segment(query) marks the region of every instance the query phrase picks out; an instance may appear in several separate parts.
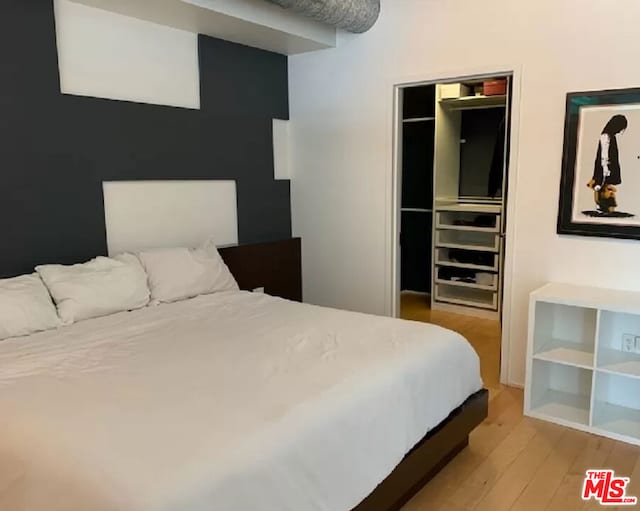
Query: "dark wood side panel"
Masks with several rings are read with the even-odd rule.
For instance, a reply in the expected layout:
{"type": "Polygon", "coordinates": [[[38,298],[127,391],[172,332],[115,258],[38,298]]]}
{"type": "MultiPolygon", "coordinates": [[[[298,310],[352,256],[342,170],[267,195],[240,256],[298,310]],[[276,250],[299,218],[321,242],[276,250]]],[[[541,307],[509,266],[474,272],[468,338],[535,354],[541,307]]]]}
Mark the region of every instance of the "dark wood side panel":
{"type": "Polygon", "coordinates": [[[218,251],[236,279],[241,289],[246,290],[252,290],[259,287],[264,287],[267,294],[295,301],[302,302],[301,247],[301,238],[296,238],[279,241],[241,245],[223,248],[218,251]]]}
{"type": "Polygon", "coordinates": [[[484,389],[469,397],[466,401],[436,428],[428,433],[406,456],[396,468],[369,496],[352,511],[397,511],[467,445],[469,433],[488,416],[488,391],[484,389]]]}

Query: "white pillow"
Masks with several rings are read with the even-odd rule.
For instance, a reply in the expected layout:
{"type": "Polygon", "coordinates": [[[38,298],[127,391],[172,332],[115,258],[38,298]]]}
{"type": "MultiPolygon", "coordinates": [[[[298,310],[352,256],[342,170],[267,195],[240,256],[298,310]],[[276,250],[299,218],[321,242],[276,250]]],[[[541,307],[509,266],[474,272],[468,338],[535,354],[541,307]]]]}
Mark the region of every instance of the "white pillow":
{"type": "Polygon", "coordinates": [[[64,324],[70,324],[77,321],[143,307],[149,303],[149,290],[147,284],[147,277],[138,259],[133,254],[123,254],[112,258],[98,257],[88,262],[69,266],[59,265],[43,265],[35,268],[48,288],[57,306],[58,313],[64,324]]]}
{"type": "Polygon", "coordinates": [[[39,331],[57,328],[61,323],[48,291],[36,273],[13,278],[0,280],[0,340],[12,337],[24,336],[39,331]]]}
{"type": "Polygon", "coordinates": [[[138,256],[147,273],[152,300],[159,302],[170,302],[193,297],[203,294],[208,294],[228,290],[238,290],[237,283],[219,254],[213,242],[207,242],[203,247],[196,249],[180,248],[160,249],[140,252],[138,256]]]}

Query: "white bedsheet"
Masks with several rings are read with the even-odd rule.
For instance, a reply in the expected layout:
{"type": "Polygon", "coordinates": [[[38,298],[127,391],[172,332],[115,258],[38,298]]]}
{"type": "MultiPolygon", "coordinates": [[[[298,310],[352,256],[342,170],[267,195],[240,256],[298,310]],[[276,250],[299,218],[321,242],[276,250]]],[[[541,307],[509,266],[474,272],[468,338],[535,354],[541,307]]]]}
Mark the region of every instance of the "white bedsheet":
{"type": "Polygon", "coordinates": [[[349,511],[380,483],[420,439],[481,386],[478,357],[463,337],[440,327],[299,304],[258,294],[227,292],[78,323],[58,330],[0,342],[0,511],[349,511]]]}

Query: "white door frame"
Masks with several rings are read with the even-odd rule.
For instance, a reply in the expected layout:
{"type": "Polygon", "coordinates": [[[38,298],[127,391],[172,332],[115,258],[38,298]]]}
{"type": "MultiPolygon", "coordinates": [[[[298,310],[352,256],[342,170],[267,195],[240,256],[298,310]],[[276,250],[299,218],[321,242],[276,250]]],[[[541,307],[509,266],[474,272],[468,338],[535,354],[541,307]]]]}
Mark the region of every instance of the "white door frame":
{"type": "Polygon", "coordinates": [[[397,80],[393,86],[393,146],[392,179],[390,189],[391,219],[390,234],[387,241],[388,259],[391,263],[390,272],[390,292],[388,296],[387,309],[392,316],[398,317],[400,312],[400,272],[399,251],[401,174],[402,148],[400,139],[402,118],[400,110],[400,90],[410,86],[426,85],[446,81],[456,81],[466,79],[500,75],[511,75],[512,79],[510,139],[510,152],[508,164],[507,209],[507,220],[505,228],[506,241],[505,246],[502,316],[501,362],[500,381],[504,384],[512,384],[510,372],[511,313],[513,296],[514,264],[514,252],[516,236],[515,220],[517,189],[520,119],[522,71],[521,66],[510,65],[506,66],[489,66],[479,69],[471,69],[440,73],[425,77],[413,77],[397,80]]]}

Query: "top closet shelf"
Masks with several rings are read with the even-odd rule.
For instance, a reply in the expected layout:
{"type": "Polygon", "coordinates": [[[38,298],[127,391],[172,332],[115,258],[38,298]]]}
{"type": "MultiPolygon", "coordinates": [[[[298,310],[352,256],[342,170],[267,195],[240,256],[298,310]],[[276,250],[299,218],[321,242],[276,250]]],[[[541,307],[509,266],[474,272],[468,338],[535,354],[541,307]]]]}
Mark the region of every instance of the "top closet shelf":
{"type": "Polygon", "coordinates": [[[470,96],[448,99],[441,99],[440,103],[447,108],[453,110],[464,110],[490,108],[505,107],[507,103],[507,95],[496,95],[494,96],[470,96]]]}

